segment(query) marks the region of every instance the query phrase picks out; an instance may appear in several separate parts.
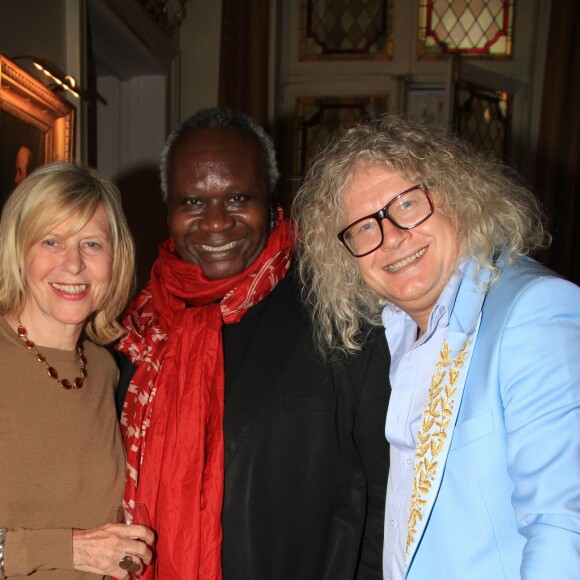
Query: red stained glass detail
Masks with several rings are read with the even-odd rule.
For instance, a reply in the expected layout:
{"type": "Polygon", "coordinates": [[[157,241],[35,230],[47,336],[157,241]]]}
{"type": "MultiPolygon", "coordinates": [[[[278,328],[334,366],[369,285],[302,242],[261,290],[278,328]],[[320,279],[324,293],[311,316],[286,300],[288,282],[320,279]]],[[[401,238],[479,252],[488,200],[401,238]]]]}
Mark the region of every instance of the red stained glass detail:
{"type": "Polygon", "coordinates": [[[514,14],[516,0],[420,0],[420,39],[425,45],[424,51],[433,54],[442,54],[457,53],[475,56],[503,57],[511,56],[514,14]]]}
{"type": "Polygon", "coordinates": [[[77,389],[82,389],[82,388],[84,385],[84,381],[82,378],[78,377],[76,377],[74,383],[74,387],[77,389]]]}
{"type": "Polygon", "coordinates": [[[58,373],[56,369],[54,367],[50,366],[48,368],[48,373],[53,379],[58,380],[58,373]]]}
{"type": "Polygon", "coordinates": [[[28,339],[26,339],[25,342],[26,347],[29,349],[34,349],[35,345],[35,344],[32,340],[28,339]]]}
{"type": "Polygon", "coordinates": [[[45,364],[47,359],[45,355],[39,352],[36,352],[36,357],[38,361],[45,364]]]}

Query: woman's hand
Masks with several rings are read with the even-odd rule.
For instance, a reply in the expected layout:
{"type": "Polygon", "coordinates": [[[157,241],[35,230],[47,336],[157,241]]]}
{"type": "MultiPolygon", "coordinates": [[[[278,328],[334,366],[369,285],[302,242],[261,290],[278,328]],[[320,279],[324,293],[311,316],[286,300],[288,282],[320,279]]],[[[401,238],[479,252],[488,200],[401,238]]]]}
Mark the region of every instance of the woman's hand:
{"type": "Polygon", "coordinates": [[[150,564],[152,557],[152,552],[149,547],[154,544],[154,533],[148,528],[141,525],[107,524],[101,527],[89,530],[73,530],[73,568],[77,570],[116,577],[121,580],[130,578],[128,572],[119,567],[120,561],[127,555],[131,556],[132,560],[140,566],[139,574],[144,566],[150,564]]]}

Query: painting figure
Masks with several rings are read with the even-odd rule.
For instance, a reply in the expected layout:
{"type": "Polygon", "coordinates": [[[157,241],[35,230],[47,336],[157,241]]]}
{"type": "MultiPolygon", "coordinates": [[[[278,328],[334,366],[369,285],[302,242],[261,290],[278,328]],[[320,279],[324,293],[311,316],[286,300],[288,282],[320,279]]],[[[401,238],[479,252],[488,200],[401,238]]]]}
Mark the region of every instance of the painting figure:
{"type": "Polygon", "coordinates": [[[14,185],[16,186],[20,184],[34,168],[34,157],[31,149],[26,146],[20,146],[16,155],[15,168],[14,185]]]}

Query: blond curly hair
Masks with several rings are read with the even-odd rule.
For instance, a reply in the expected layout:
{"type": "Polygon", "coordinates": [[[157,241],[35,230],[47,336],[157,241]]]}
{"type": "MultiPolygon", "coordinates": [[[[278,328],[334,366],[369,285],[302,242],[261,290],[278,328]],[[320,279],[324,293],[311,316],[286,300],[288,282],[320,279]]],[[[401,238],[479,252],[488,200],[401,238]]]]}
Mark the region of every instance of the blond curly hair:
{"type": "Polygon", "coordinates": [[[543,224],[543,216],[535,197],[514,171],[492,159],[479,154],[460,138],[441,127],[429,126],[395,115],[386,115],[378,119],[358,125],[331,139],[315,159],[293,204],[292,213],[299,230],[298,254],[300,275],[304,284],[304,300],[313,313],[319,349],[326,353],[337,350],[347,352],[359,351],[365,338],[360,332],[366,323],[380,324],[380,310],[387,303],[364,283],[354,258],[343,249],[336,235],[345,225],[343,195],[352,181],[356,166],[361,163],[382,167],[399,175],[409,182],[425,184],[429,191],[434,192],[441,209],[455,222],[464,257],[473,257],[477,263],[474,276],[482,269],[490,270],[494,282],[500,272],[494,260],[501,252],[509,265],[518,256],[529,254],[550,242],[543,224]]]}

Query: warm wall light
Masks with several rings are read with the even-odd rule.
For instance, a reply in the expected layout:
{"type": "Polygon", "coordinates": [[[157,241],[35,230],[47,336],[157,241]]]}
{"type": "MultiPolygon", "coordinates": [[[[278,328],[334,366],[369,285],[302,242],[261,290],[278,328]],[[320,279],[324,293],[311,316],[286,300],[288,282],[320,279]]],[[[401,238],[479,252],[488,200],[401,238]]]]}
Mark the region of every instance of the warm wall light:
{"type": "Polygon", "coordinates": [[[51,90],[63,90],[78,98],[82,99],[90,103],[98,100],[106,105],[106,101],[102,96],[95,92],[88,94],[82,90],[75,78],[59,69],[54,63],[44,58],[29,55],[13,56],[10,60],[28,59],[31,60],[36,69],[42,72],[52,81],[51,90]]]}
{"type": "Polygon", "coordinates": [[[76,88],[77,84],[76,80],[71,75],[67,75],[52,63],[43,58],[31,57],[32,60],[35,67],[47,76],[60,88],[70,93],[77,98],[80,98],[80,89],[76,88]]]}

